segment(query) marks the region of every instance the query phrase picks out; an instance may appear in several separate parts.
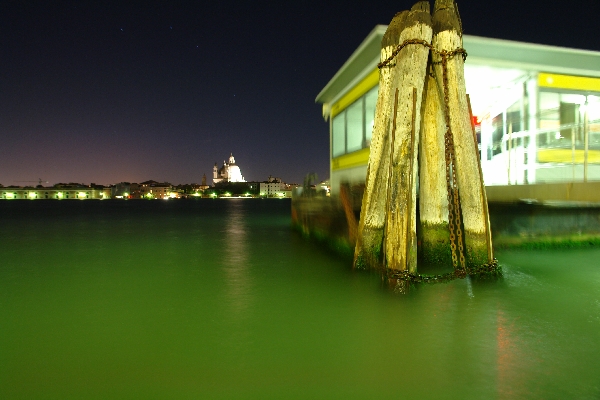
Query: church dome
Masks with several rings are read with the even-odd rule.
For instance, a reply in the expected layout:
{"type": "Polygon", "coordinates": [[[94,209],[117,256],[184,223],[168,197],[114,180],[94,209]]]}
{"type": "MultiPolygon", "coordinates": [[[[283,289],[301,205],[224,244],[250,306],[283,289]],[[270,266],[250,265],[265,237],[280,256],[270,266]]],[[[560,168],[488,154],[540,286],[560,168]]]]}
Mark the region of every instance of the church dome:
{"type": "Polygon", "coordinates": [[[235,159],[231,152],[227,163],[224,160],[223,166],[217,170],[217,166],[215,162],[215,165],[213,175],[213,182],[216,183],[224,181],[225,182],[246,182],[243,176],[242,176],[240,168],[235,163],[235,159]]]}

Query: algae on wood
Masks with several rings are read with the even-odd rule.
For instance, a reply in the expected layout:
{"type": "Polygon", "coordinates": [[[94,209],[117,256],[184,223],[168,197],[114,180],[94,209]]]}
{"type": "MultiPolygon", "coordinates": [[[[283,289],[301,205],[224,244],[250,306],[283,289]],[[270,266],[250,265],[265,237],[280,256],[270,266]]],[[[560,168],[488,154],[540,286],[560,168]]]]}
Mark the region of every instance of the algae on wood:
{"type": "Polygon", "coordinates": [[[421,242],[419,259],[427,263],[451,265],[450,238],[448,220],[448,204],[444,136],[446,128],[444,116],[444,109],[440,99],[438,88],[432,71],[427,77],[427,84],[425,93],[423,119],[420,142],[419,157],[419,203],[420,237],[421,242]]]}

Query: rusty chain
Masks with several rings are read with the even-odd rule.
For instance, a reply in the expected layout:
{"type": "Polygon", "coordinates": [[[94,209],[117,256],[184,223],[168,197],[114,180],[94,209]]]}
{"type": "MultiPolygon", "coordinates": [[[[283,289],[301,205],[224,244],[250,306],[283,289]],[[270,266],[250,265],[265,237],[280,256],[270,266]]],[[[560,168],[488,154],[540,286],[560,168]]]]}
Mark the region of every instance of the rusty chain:
{"type": "Polygon", "coordinates": [[[458,269],[456,250],[456,244],[458,244],[458,252],[460,260],[460,268],[464,270],[466,267],[465,263],[461,215],[456,170],[456,160],[455,149],[450,122],[449,100],[448,79],[447,66],[448,54],[456,55],[463,49],[458,49],[452,52],[442,51],[437,53],[441,56],[444,95],[445,117],[446,126],[445,141],[446,178],[449,216],[449,223],[452,258],[454,268],[458,269]],[[455,240],[452,240],[453,236],[455,240]]]}
{"type": "Polygon", "coordinates": [[[463,54],[463,61],[465,61],[467,57],[467,53],[465,49],[461,48],[458,48],[452,51],[445,51],[447,50],[440,51],[436,50],[431,44],[424,40],[418,39],[407,39],[402,43],[396,47],[396,48],[388,58],[377,65],[379,69],[389,66],[391,62],[400,52],[403,48],[410,44],[420,44],[428,48],[433,52],[441,56],[447,58],[451,58],[457,54],[463,54]]]}
{"type": "Polygon", "coordinates": [[[428,284],[435,283],[446,283],[456,279],[463,279],[468,276],[481,277],[502,277],[502,271],[496,259],[494,259],[490,262],[476,267],[466,267],[463,269],[456,269],[453,271],[445,274],[437,275],[429,275],[413,274],[405,270],[387,270],[386,277],[389,280],[394,279],[411,283],[424,283],[428,284]]]}
{"type": "Polygon", "coordinates": [[[478,267],[466,267],[460,205],[456,172],[456,158],[453,137],[450,122],[447,60],[461,53],[465,62],[468,53],[462,48],[458,48],[452,51],[436,50],[428,41],[417,39],[407,39],[397,47],[388,58],[377,65],[379,69],[390,66],[392,61],[400,52],[403,48],[411,44],[416,44],[425,46],[433,53],[440,57],[442,61],[434,62],[437,64],[441,63],[442,68],[445,114],[446,131],[444,136],[445,152],[447,196],[448,200],[450,244],[454,271],[445,275],[429,276],[417,274],[411,274],[407,271],[388,270],[388,277],[417,283],[422,282],[426,283],[447,281],[472,275],[499,275],[501,271],[496,260],[478,267]]]}

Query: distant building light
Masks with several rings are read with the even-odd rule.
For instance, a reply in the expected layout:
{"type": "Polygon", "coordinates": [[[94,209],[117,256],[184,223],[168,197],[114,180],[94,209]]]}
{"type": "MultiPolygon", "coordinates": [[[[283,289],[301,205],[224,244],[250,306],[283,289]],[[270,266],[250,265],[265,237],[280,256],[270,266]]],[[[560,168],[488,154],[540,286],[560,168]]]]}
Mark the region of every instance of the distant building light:
{"type": "Polygon", "coordinates": [[[14,199],[16,197],[15,193],[11,192],[6,192],[5,195],[6,198],[9,199],[14,199]]]}
{"type": "Polygon", "coordinates": [[[31,199],[35,199],[37,197],[37,193],[35,192],[29,192],[28,197],[31,199]]]}

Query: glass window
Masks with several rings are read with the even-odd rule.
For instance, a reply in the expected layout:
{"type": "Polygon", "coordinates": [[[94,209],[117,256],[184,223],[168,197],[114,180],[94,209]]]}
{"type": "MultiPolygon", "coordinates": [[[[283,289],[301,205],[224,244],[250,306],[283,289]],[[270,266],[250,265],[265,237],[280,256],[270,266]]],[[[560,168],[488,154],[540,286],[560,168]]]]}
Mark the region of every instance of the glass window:
{"type": "Polygon", "coordinates": [[[378,94],[378,86],[376,86],[365,94],[365,121],[366,147],[370,146],[372,135],[372,131],[374,123],[376,105],[378,94]]]}
{"type": "Polygon", "coordinates": [[[504,131],[503,114],[499,114],[492,119],[492,155],[496,155],[502,152],[502,140],[504,135],[504,131]]]}
{"type": "Polygon", "coordinates": [[[521,124],[522,120],[521,111],[521,101],[519,100],[511,105],[507,110],[506,114],[507,133],[513,133],[520,132],[522,129],[521,124]]]}
{"type": "Polygon", "coordinates": [[[378,86],[375,86],[334,118],[332,122],[332,157],[337,157],[349,153],[357,151],[370,146],[374,121],[376,104],[378,93],[378,86]]]}
{"type": "Polygon", "coordinates": [[[345,154],[345,111],[333,118],[332,125],[332,156],[335,157],[345,154]]]}
{"type": "Polygon", "coordinates": [[[588,104],[582,109],[583,113],[587,112],[588,123],[589,141],[589,146],[600,146],[600,96],[588,95],[587,98],[588,104]]]}
{"type": "Polygon", "coordinates": [[[361,98],[349,106],[346,111],[347,152],[350,153],[359,150],[363,148],[363,132],[364,128],[363,119],[363,99],[361,98]]]}

